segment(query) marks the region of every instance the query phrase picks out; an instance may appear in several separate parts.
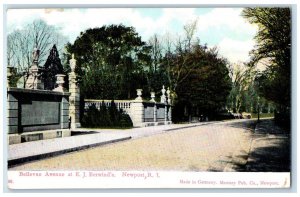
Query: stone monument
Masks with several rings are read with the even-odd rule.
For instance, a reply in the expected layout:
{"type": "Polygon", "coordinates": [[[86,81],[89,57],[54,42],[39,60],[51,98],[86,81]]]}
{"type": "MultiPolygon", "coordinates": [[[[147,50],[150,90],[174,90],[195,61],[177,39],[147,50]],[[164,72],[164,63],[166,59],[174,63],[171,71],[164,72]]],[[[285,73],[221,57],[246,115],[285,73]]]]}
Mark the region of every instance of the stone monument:
{"type": "Polygon", "coordinates": [[[166,101],[165,91],[166,92],[164,85],[163,86],[161,92],[162,92],[161,99],[161,103],[165,103],[166,101]]]}
{"type": "Polygon", "coordinates": [[[40,73],[38,65],[38,61],[40,52],[40,50],[36,48],[34,48],[32,55],[33,62],[30,68],[29,69],[28,76],[26,80],[25,87],[27,89],[44,89],[44,85],[40,78],[40,73]]]}

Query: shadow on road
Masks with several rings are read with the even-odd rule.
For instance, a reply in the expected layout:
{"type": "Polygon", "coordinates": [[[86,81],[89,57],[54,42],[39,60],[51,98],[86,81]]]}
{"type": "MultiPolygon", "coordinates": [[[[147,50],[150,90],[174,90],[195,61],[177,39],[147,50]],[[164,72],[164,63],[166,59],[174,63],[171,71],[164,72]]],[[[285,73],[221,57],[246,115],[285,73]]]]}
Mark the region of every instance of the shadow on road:
{"type": "MultiPolygon", "coordinates": [[[[251,148],[249,153],[243,153],[239,155],[228,156],[217,162],[225,162],[226,166],[230,166],[230,171],[247,172],[290,172],[291,166],[291,142],[289,133],[283,129],[275,125],[273,120],[264,120],[258,123],[252,138],[251,148]]],[[[246,124],[238,122],[239,123],[229,123],[230,126],[235,127],[247,127],[246,124]]],[[[249,122],[250,128],[256,124],[256,121],[252,122],[249,122]]],[[[208,171],[216,171],[211,169],[208,171]]]]}
{"type": "Polygon", "coordinates": [[[240,122],[228,122],[227,125],[228,126],[236,128],[240,128],[245,129],[250,131],[254,131],[257,121],[255,120],[248,120],[250,121],[240,122]]]}
{"type": "Polygon", "coordinates": [[[256,142],[261,145],[255,148],[250,152],[250,156],[251,156],[248,161],[246,167],[246,171],[257,172],[290,172],[291,159],[290,152],[290,139],[288,138],[266,138],[268,139],[264,139],[258,140],[261,142],[256,142]],[[268,142],[263,142],[266,141],[268,142]]]}
{"type": "MultiPolygon", "coordinates": [[[[225,160],[220,161],[231,165],[231,171],[244,172],[290,172],[291,161],[290,152],[290,139],[281,139],[261,139],[264,140],[268,140],[268,145],[263,146],[252,149],[248,156],[245,154],[241,155],[237,155],[233,158],[228,156],[225,160]]],[[[208,171],[217,171],[212,169],[208,171]]],[[[264,142],[259,142],[262,143],[264,142]]]]}

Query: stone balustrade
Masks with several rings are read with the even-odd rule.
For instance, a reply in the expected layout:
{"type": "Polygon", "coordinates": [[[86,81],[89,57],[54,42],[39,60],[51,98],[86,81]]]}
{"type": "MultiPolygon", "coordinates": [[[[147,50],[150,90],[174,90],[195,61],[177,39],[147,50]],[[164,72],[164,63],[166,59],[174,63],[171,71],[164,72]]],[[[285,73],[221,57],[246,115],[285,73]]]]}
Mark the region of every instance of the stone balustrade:
{"type": "MultiPolygon", "coordinates": [[[[88,109],[90,106],[95,105],[98,110],[100,110],[100,108],[103,102],[108,108],[111,104],[111,100],[100,100],[90,99],[86,99],[84,100],[85,104],[85,109],[88,109]]],[[[129,100],[114,100],[115,106],[116,104],[117,109],[121,109],[126,112],[129,113],[129,111],[131,107],[131,101],[129,100]]]]}
{"type": "MultiPolygon", "coordinates": [[[[129,115],[133,123],[133,127],[141,127],[158,125],[163,124],[171,124],[172,120],[171,113],[171,101],[170,94],[168,94],[168,98],[164,95],[165,91],[164,86],[162,91],[163,95],[161,97],[161,102],[155,102],[155,96],[154,92],[151,92],[151,100],[147,101],[143,100],[142,95],[142,90],[140,89],[137,90],[137,98],[133,100],[113,100],[117,108],[121,109],[129,115]]],[[[100,111],[100,108],[103,103],[107,106],[110,106],[112,101],[110,100],[106,100],[84,99],[86,111],[90,106],[95,105],[100,111]]]]}

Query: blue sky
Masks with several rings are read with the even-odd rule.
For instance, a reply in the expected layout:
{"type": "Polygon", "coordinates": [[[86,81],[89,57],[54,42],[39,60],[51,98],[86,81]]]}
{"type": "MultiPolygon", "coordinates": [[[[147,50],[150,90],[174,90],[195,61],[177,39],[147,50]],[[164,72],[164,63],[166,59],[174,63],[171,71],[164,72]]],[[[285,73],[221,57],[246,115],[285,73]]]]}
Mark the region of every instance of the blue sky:
{"type": "Polygon", "coordinates": [[[81,32],[88,28],[99,27],[108,24],[117,24],[122,23],[126,25],[134,26],[144,41],[148,41],[152,35],[157,34],[163,38],[167,34],[171,35],[171,38],[175,40],[179,36],[183,36],[183,26],[197,19],[197,30],[195,36],[200,39],[201,44],[208,44],[209,47],[217,46],[221,55],[228,59],[232,63],[240,61],[245,61],[249,60],[248,54],[255,44],[253,38],[257,31],[257,27],[250,24],[240,16],[242,8],[93,8],[91,9],[16,9],[8,10],[7,15],[7,20],[8,32],[21,28],[27,23],[31,22],[35,19],[40,18],[44,20],[50,25],[54,25],[60,28],[61,33],[67,37],[72,43],[81,32]]]}

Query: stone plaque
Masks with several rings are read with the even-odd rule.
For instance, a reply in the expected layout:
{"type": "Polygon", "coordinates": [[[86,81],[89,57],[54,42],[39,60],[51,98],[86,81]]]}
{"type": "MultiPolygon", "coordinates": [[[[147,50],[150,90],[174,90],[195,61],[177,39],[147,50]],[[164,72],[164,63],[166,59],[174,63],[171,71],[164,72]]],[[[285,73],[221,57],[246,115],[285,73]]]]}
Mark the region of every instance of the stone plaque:
{"type": "Polygon", "coordinates": [[[41,101],[33,101],[29,103],[22,103],[21,106],[21,126],[40,125],[55,124],[59,124],[60,120],[60,104],[59,102],[41,101]]]}
{"type": "Polygon", "coordinates": [[[144,113],[145,119],[146,122],[150,122],[154,121],[154,106],[147,106],[143,109],[145,109],[145,115],[144,113]]]}
{"type": "Polygon", "coordinates": [[[37,134],[25,135],[21,136],[21,142],[27,142],[41,140],[43,139],[43,134],[39,133],[41,134],[37,134]]]}
{"type": "Polygon", "coordinates": [[[158,107],[157,110],[157,119],[160,120],[164,119],[165,117],[165,110],[164,106],[162,107],[158,107]]]}

